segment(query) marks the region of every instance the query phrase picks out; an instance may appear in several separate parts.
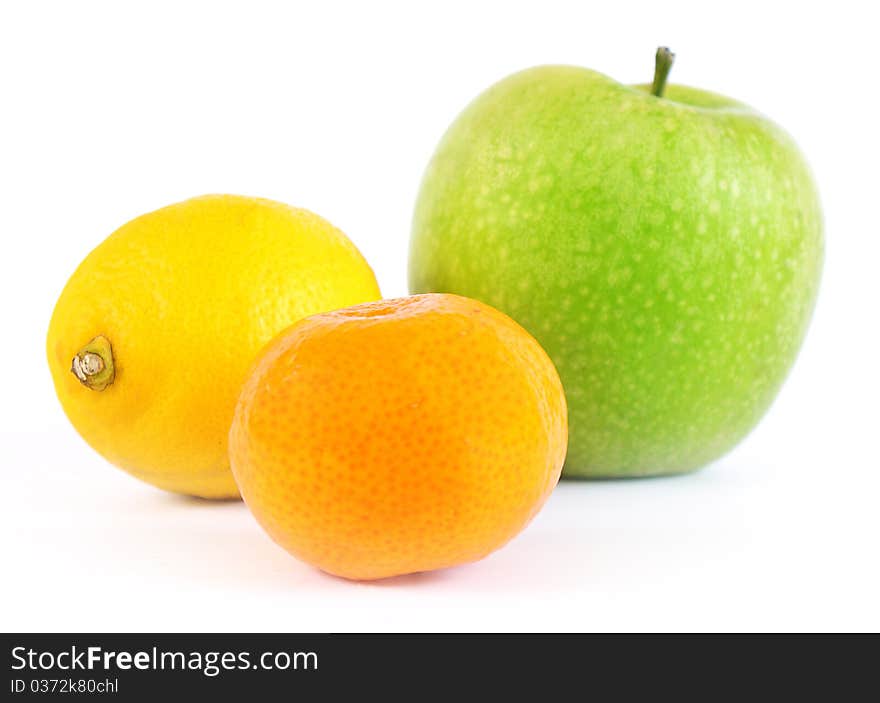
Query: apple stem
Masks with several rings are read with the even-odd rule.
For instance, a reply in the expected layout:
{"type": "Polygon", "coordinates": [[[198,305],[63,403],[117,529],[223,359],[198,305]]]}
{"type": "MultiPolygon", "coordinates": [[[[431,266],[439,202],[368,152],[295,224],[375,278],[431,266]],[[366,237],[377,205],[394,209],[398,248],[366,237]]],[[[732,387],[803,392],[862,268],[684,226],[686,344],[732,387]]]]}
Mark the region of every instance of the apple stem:
{"type": "Polygon", "coordinates": [[[667,47],[658,47],[655,58],[655,70],[652,88],[652,95],[662,99],[668,76],[673,64],[676,55],[667,47]]]}

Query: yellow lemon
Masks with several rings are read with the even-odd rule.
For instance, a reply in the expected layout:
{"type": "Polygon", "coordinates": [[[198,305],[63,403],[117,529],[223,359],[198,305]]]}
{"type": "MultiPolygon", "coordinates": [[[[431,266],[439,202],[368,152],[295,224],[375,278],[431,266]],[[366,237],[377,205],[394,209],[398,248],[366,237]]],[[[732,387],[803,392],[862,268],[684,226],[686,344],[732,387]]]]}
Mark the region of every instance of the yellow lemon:
{"type": "Polygon", "coordinates": [[[56,305],[48,331],[47,354],[57,394],[70,421],[89,444],[112,463],[147,482],[167,490],[210,498],[238,496],[227,456],[227,437],[239,389],[258,350],[281,330],[304,317],[381,297],[373,272],[348,237],[316,214],[269,200],[227,195],[210,195],[172,205],[139,217],[120,228],[86,257],[66,285],[56,305]]]}

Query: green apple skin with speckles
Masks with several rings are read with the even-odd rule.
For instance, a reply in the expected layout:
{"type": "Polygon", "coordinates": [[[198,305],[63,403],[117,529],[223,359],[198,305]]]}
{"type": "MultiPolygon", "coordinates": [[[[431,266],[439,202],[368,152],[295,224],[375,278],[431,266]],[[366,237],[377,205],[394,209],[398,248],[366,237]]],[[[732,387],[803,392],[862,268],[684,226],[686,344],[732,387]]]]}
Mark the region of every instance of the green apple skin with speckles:
{"type": "Polygon", "coordinates": [[[588,69],[546,65],[514,74],[490,88],[465,109],[443,137],[427,169],[415,209],[409,263],[411,292],[451,292],[482,300],[511,315],[538,339],[557,365],[568,399],[570,436],[564,477],[625,477],[681,473],[697,469],[726,453],[758,423],[778,392],[801,346],[817,296],[823,257],[823,226],[817,190],[804,158],[786,132],[749,107],[717,94],[670,84],[663,97],[654,97],[649,86],[626,86],[588,69]]]}

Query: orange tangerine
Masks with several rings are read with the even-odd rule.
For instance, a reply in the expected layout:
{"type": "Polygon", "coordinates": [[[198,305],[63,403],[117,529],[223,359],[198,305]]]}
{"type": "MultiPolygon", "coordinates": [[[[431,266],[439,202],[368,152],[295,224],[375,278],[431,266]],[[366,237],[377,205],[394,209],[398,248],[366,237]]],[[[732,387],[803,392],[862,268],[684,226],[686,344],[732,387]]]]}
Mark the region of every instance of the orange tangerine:
{"type": "Polygon", "coordinates": [[[511,318],[480,302],[455,295],[430,294],[364,304],[305,318],[274,339],[259,355],[238,400],[229,440],[231,466],[244,500],[272,538],[295,556],[331,574],[353,579],[375,579],[442,568],[477,560],[496,550],[522,530],[542,506],[559,479],[567,444],[566,402],[556,369],[539,344],[511,318]]]}

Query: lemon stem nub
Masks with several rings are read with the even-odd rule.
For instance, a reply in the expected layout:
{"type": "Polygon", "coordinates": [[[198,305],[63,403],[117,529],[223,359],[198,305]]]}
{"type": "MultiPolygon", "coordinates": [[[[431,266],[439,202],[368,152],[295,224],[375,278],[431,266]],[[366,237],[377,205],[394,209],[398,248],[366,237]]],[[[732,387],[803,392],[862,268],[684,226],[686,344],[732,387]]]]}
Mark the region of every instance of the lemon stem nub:
{"type": "Polygon", "coordinates": [[[71,371],[82,384],[92,390],[103,391],[114,382],[115,374],[115,368],[111,344],[106,337],[100,335],[95,337],[80,350],[72,360],[71,371]]]}

